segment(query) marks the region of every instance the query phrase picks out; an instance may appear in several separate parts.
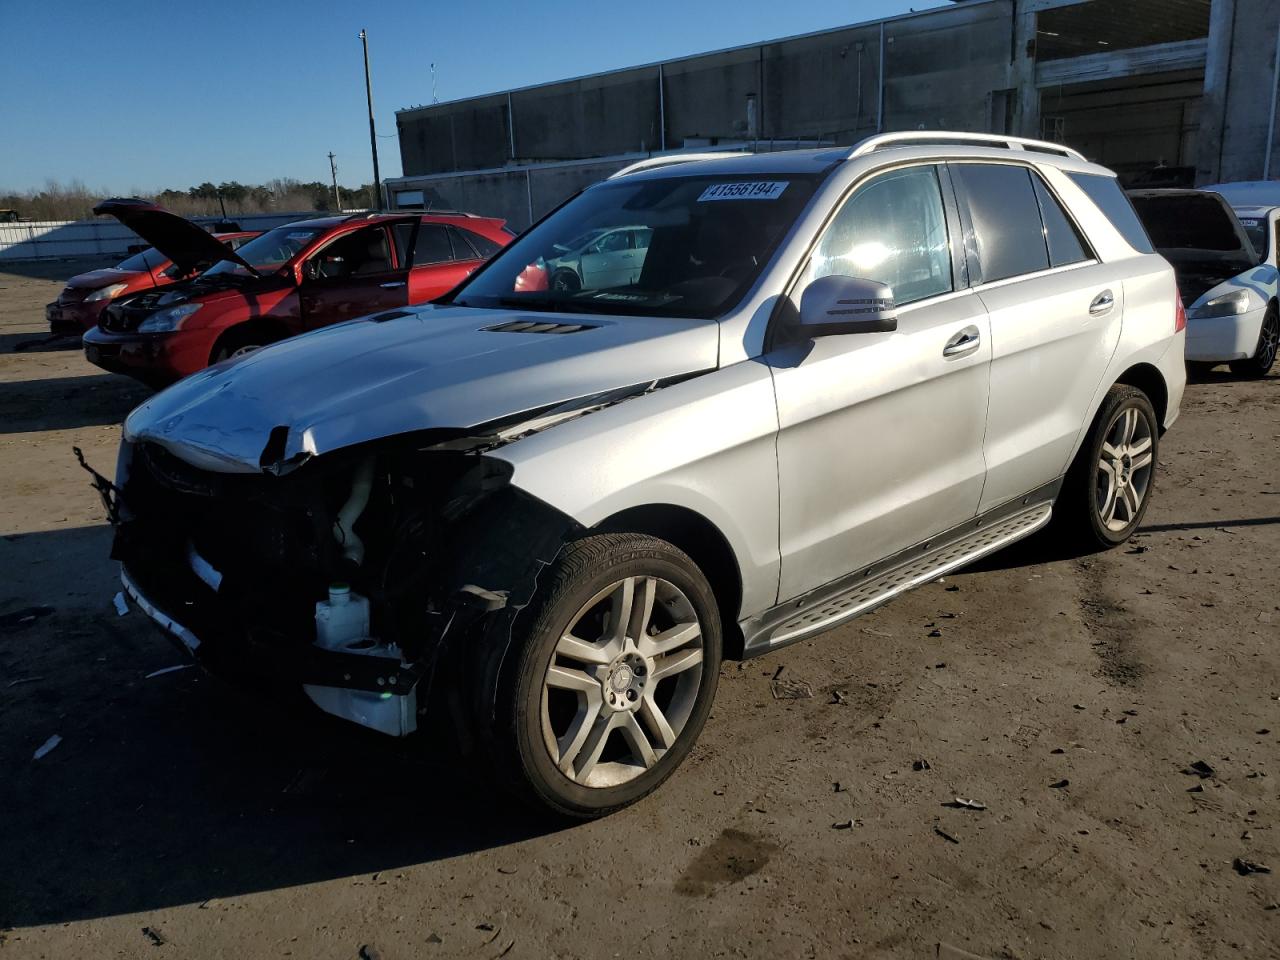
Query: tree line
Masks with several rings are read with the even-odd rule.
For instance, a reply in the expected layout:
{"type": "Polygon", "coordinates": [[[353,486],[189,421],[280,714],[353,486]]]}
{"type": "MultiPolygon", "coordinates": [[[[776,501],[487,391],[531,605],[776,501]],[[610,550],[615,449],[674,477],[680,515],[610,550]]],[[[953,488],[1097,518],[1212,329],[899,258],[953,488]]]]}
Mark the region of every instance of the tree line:
{"type": "MultiPolygon", "coordinates": [[[[332,184],[319,181],[304,182],[288,178],[277,178],[256,186],[228,180],[219,184],[207,182],[184,189],[165,189],[158,192],[135,192],[123,194],[91,189],[78,179],[65,183],[50,180],[43,188],[24,191],[0,190],[0,210],[14,210],[22,220],[44,221],[76,220],[91,217],[93,207],[103,199],[113,196],[137,196],[157,203],[175,213],[185,216],[228,216],[276,212],[337,211],[332,184]]],[[[372,185],[366,184],[356,188],[339,186],[342,209],[367,209],[373,205],[372,185]]]]}

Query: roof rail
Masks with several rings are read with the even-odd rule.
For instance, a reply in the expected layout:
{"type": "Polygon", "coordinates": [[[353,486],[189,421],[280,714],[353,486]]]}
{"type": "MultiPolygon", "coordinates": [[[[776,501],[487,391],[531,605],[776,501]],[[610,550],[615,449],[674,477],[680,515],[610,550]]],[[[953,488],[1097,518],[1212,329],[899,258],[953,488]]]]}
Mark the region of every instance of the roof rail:
{"type": "Polygon", "coordinates": [[[1027,138],[996,134],[938,131],[904,131],[873,135],[852,146],[847,159],[862,157],[884,147],[935,144],[950,144],[999,147],[1011,150],[1022,150],[1053,154],[1086,161],[1085,156],[1078,151],[1060,144],[1027,138]]]}
{"type": "Polygon", "coordinates": [[[642,171],[685,162],[718,159],[751,155],[749,151],[723,151],[721,152],[697,152],[669,154],[651,157],[636,162],[626,166],[606,178],[610,180],[642,171]]]}

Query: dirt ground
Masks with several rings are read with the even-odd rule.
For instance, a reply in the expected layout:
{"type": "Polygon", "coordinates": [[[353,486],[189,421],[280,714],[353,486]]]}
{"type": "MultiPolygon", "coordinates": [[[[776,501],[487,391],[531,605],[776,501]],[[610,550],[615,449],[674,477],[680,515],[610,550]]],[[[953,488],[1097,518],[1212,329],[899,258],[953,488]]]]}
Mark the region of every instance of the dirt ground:
{"type": "Polygon", "coordinates": [[[387,742],[226,689],[189,668],[147,678],[181,659],[140,613],[115,614],[117,583],[101,506],[71,454],[75,444],[100,471],[111,472],[121,419],[147,391],[88,365],[77,348],[14,350],[43,332],[42,306],[84,261],[0,271],[0,957],[407,957],[1130,958],[1280,957],[1280,573],[1280,378],[1245,383],[1225,375],[1188,387],[1181,420],[1164,440],[1156,498],[1135,541],[1106,555],[1071,557],[1036,539],[819,638],[756,661],[724,665],[716,711],[690,761],[652,798],[598,823],[568,826],[532,816],[457,775],[446,755],[387,742]],[[775,700],[769,682],[777,669],[812,688],[810,699],[775,700]],[[1236,858],[1270,865],[1274,872],[1240,875],[1236,858]],[[32,754],[55,733],[63,741],[39,761],[32,754]],[[980,801],[985,811],[947,806],[957,797],[980,801]]]}

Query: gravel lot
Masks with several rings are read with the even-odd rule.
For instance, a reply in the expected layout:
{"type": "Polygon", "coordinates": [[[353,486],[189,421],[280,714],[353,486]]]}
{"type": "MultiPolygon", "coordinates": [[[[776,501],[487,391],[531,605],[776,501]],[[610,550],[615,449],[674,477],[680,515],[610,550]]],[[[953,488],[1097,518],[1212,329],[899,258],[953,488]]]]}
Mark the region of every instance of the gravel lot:
{"type": "Polygon", "coordinates": [[[810,642],[743,665],[725,664],[716,711],[690,761],[655,797],[601,822],[570,827],[536,818],[455,774],[447,751],[388,743],[227,690],[190,668],[147,678],[181,659],[138,612],[116,616],[109,528],[71,446],[109,474],[122,417],[147,391],[88,365],[76,346],[14,350],[44,332],[43,306],[81,263],[10,267],[0,274],[0,947],[0,957],[770,957],[1190,958],[1280,955],[1280,572],[1280,377],[1250,383],[1223,376],[1188,387],[1181,420],[1164,440],[1156,497],[1134,542],[1108,554],[1074,558],[1036,539],[810,642]],[[812,699],[774,699],[770,679],[777,671],[812,688],[812,699]],[[1270,865],[1275,872],[1240,875],[1236,858],[1270,865]],[[39,761],[32,754],[55,733],[63,741],[39,761]],[[956,796],[986,804],[983,811],[947,806],[956,796]]]}

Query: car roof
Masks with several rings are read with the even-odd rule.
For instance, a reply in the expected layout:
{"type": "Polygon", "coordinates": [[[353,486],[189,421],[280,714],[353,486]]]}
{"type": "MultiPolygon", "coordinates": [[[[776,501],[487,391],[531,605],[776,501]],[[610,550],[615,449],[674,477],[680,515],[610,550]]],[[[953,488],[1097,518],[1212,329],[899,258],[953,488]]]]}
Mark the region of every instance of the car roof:
{"type": "Polygon", "coordinates": [[[1114,171],[1086,160],[1036,149],[1014,149],[963,142],[963,134],[940,134],[940,142],[916,141],[884,144],[869,152],[852,155],[857,145],[800,150],[780,150],[762,153],[729,153],[713,156],[701,153],[687,160],[679,160],[679,154],[671,154],[662,165],[615,174],[615,178],[630,181],[709,175],[786,175],[822,173],[844,163],[868,162],[878,163],[886,158],[920,161],[937,160],[998,160],[1057,166],[1069,172],[1078,172],[1115,177],[1114,171]]]}
{"type": "Polygon", "coordinates": [[[1232,208],[1238,215],[1254,217],[1263,217],[1274,210],[1280,209],[1280,205],[1238,204],[1232,204],[1232,208]]]}
{"type": "Polygon", "coordinates": [[[463,224],[470,223],[485,223],[502,225],[505,221],[500,218],[483,217],[472,214],[452,211],[437,211],[427,212],[410,210],[398,212],[361,213],[317,218],[295,221],[279,225],[283,227],[299,227],[329,229],[345,225],[356,225],[385,222],[419,215],[424,222],[437,222],[463,224]]]}

